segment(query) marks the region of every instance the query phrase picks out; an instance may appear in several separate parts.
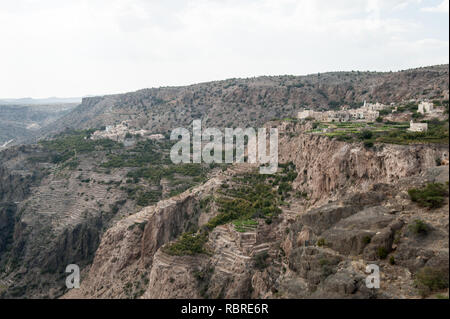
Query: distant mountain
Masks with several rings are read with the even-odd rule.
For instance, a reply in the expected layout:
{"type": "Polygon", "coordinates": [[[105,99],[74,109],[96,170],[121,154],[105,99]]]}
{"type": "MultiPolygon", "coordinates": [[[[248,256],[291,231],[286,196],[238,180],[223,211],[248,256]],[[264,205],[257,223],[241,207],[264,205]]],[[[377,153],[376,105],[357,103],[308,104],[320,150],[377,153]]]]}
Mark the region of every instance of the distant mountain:
{"type": "Polygon", "coordinates": [[[28,141],[34,141],[40,134],[40,129],[43,127],[50,127],[58,119],[70,111],[78,105],[78,103],[65,103],[41,105],[19,104],[3,104],[0,101],[0,151],[4,146],[21,143],[28,141]]]}
{"type": "Polygon", "coordinates": [[[82,98],[78,97],[68,98],[48,97],[50,98],[37,99],[31,98],[8,99],[0,99],[0,105],[32,105],[53,104],[77,103],[81,103],[82,98]]]}

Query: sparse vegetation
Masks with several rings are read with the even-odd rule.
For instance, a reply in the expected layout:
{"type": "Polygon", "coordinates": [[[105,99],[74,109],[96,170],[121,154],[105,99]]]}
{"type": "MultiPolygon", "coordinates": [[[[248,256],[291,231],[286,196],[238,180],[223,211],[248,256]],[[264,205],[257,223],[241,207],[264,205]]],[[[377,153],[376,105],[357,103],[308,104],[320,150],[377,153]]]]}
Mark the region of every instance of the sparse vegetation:
{"type": "Polygon", "coordinates": [[[186,232],[181,235],[176,241],[165,246],[164,250],[167,254],[180,256],[185,255],[193,255],[198,254],[207,253],[204,246],[208,238],[207,232],[200,232],[196,233],[192,232],[186,232]]]}
{"type": "Polygon", "coordinates": [[[424,222],[421,220],[415,220],[412,224],[408,225],[410,226],[408,227],[411,232],[416,235],[424,235],[428,234],[429,230],[429,226],[424,222]]]}
{"type": "Polygon", "coordinates": [[[327,241],[323,238],[319,238],[317,242],[317,246],[322,247],[324,247],[328,245],[327,241]]]}
{"type": "Polygon", "coordinates": [[[388,254],[388,250],[384,247],[380,246],[382,247],[378,247],[377,251],[377,255],[379,259],[384,259],[386,258],[388,254]]]}
{"type": "Polygon", "coordinates": [[[246,232],[246,231],[255,229],[258,224],[258,223],[256,220],[252,219],[247,219],[243,220],[237,220],[233,222],[233,223],[235,227],[236,231],[241,232],[246,232]]]}
{"type": "Polygon", "coordinates": [[[210,298],[209,297],[207,292],[209,287],[210,280],[213,274],[215,269],[212,267],[205,267],[207,268],[200,269],[193,272],[193,276],[194,276],[197,282],[197,287],[201,296],[206,299],[210,298]]]}
{"type": "Polygon", "coordinates": [[[394,256],[390,256],[389,260],[389,264],[391,265],[395,265],[395,257],[394,256]]]}
{"type": "Polygon", "coordinates": [[[329,260],[325,258],[321,258],[319,261],[320,267],[321,265],[321,270],[322,276],[323,278],[327,278],[329,276],[333,273],[333,266],[330,260],[329,260]]]}
{"type": "Polygon", "coordinates": [[[41,141],[40,144],[46,149],[53,152],[51,162],[56,164],[65,162],[79,154],[92,152],[96,150],[107,150],[120,149],[124,146],[122,144],[109,139],[91,140],[90,137],[95,130],[94,130],[68,131],[57,135],[54,139],[41,141]]]}
{"type": "Polygon", "coordinates": [[[422,144],[427,143],[448,144],[449,132],[449,128],[448,121],[440,121],[435,119],[428,122],[428,131],[424,132],[410,132],[406,130],[409,128],[409,123],[384,121],[377,119],[376,123],[347,122],[337,123],[332,123],[328,124],[315,122],[310,133],[322,134],[331,138],[335,138],[342,141],[353,142],[360,140],[369,143],[409,144],[422,144]],[[322,133],[322,128],[332,128],[331,132],[322,133]]]}
{"type": "Polygon", "coordinates": [[[371,242],[371,237],[369,236],[364,236],[363,239],[363,243],[367,245],[368,244],[371,242]]]}
{"type": "Polygon", "coordinates": [[[419,291],[422,296],[424,297],[428,295],[433,292],[445,289],[449,287],[449,275],[448,270],[437,268],[428,267],[424,267],[417,272],[415,278],[415,284],[419,291]]]}
{"type": "Polygon", "coordinates": [[[371,139],[373,135],[372,131],[368,130],[362,130],[360,134],[360,138],[364,140],[366,140],[371,139]]]}
{"type": "Polygon", "coordinates": [[[223,195],[217,198],[207,197],[200,202],[200,208],[203,209],[210,205],[212,200],[214,200],[219,209],[219,213],[208,222],[198,234],[188,233],[184,234],[174,243],[167,246],[166,251],[172,254],[182,255],[189,254],[204,253],[203,246],[207,239],[209,232],[218,226],[232,222],[236,230],[240,232],[250,231],[258,225],[257,219],[262,219],[268,224],[272,223],[272,219],[280,214],[281,210],[278,206],[281,202],[281,197],[279,193],[273,189],[275,186],[275,180],[287,183],[295,179],[297,175],[293,173],[295,166],[291,163],[281,165],[281,172],[274,175],[265,175],[257,173],[248,173],[241,176],[233,177],[233,184],[221,184],[229,187],[221,187],[219,192],[223,195]]]}
{"type": "Polygon", "coordinates": [[[219,207],[219,214],[210,220],[207,225],[207,228],[211,230],[217,226],[231,222],[235,220],[248,220],[254,218],[262,218],[267,221],[271,221],[271,219],[281,213],[281,210],[276,206],[279,200],[277,195],[269,185],[260,183],[253,186],[242,186],[228,190],[224,193],[228,196],[217,199],[217,203],[219,207]]]}
{"type": "Polygon", "coordinates": [[[245,174],[244,176],[234,178],[234,182],[238,185],[236,187],[223,189],[223,195],[227,195],[217,199],[220,213],[209,221],[206,227],[211,230],[219,225],[228,223],[233,221],[237,221],[237,229],[240,231],[244,230],[244,225],[248,227],[255,223],[254,218],[263,218],[267,223],[271,223],[272,219],[281,213],[281,209],[278,206],[282,200],[282,196],[287,196],[292,189],[290,184],[297,176],[294,163],[280,164],[281,172],[274,175],[266,175],[255,173],[245,174]],[[272,188],[280,183],[281,191],[279,186],[277,193],[272,188]]]}
{"type": "Polygon", "coordinates": [[[414,188],[407,191],[412,201],[418,203],[419,206],[430,208],[430,209],[442,207],[445,201],[445,197],[448,197],[449,193],[448,190],[448,186],[441,183],[430,183],[424,188],[420,189],[414,188]]]}
{"type": "Polygon", "coordinates": [[[268,265],[267,260],[269,256],[267,251],[264,251],[260,253],[255,255],[253,258],[255,267],[259,270],[261,271],[265,269],[268,265]]]}

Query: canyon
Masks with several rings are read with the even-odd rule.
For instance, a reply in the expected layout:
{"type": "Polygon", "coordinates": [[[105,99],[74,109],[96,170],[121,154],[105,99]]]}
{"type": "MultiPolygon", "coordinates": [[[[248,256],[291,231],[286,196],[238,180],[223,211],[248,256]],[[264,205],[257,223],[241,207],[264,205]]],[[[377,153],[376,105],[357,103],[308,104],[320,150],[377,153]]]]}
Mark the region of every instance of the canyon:
{"type": "Polygon", "coordinates": [[[390,73],[368,72],[334,72],[301,77],[289,76],[232,79],[189,86],[147,89],[124,94],[84,98],[82,103],[41,127],[32,139],[18,145],[6,145],[0,152],[0,298],[379,298],[448,298],[448,209],[448,112],[430,124],[430,133],[406,133],[386,120],[373,127],[373,137],[365,138],[358,130],[345,137],[320,132],[314,121],[296,119],[299,108],[332,109],[338,104],[358,107],[365,99],[388,104],[393,102],[406,110],[401,116],[408,120],[415,114],[410,105],[423,99],[448,107],[448,64],[390,73]],[[258,173],[259,164],[173,164],[168,157],[174,142],[169,140],[170,131],[177,127],[190,127],[193,120],[201,118],[208,127],[254,127],[277,128],[279,132],[278,154],[279,170],[268,175],[258,173]],[[131,132],[144,131],[159,137],[155,140],[132,133],[116,141],[97,133],[124,122],[131,132]],[[81,269],[81,288],[68,290],[65,285],[65,266],[76,263],[81,269]],[[379,289],[368,288],[365,283],[367,265],[378,265],[381,276],[379,289]],[[423,201],[415,196],[433,187],[440,193],[423,201]],[[422,278],[433,278],[433,285],[424,285],[422,278]],[[382,125],[391,131],[381,132],[382,125]]]}
{"type": "Polygon", "coordinates": [[[448,166],[435,166],[435,157],[448,155],[448,147],[421,147],[418,152],[415,146],[386,146],[381,150],[368,151],[363,146],[331,141],[327,138],[300,135],[296,138],[283,140],[280,152],[283,161],[293,161],[299,174],[293,183],[293,189],[308,193],[308,199],[291,198],[278,217],[269,224],[259,221],[256,228],[239,231],[231,224],[217,226],[209,235],[206,254],[179,256],[168,254],[163,248],[187,230],[187,223],[194,223],[200,228],[219,212],[213,203],[209,209],[201,209],[200,204],[205,198],[219,196],[222,184],[232,184],[231,179],[253,170],[246,165],[234,166],[202,185],[152,207],[148,207],[118,223],[106,232],[95,255],[93,263],[79,290],[71,290],[63,298],[206,298],[418,298],[413,274],[426,265],[437,265],[448,271],[448,202],[441,208],[433,212],[420,208],[408,199],[407,188],[431,182],[448,182],[448,166]],[[365,269],[370,262],[380,266],[382,275],[381,290],[372,290],[364,287],[365,269]],[[424,219],[433,229],[428,238],[416,238],[407,228],[417,218],[424,219]],[[395,266],[377,256],[378,247],[385,247],[391,256],[395,256],[395,266]],[[260,256],[265,256],[263,268],[256,262],[260,256]],[[324,240],[327,244],[318,246],[318,240],[324,240]]]}

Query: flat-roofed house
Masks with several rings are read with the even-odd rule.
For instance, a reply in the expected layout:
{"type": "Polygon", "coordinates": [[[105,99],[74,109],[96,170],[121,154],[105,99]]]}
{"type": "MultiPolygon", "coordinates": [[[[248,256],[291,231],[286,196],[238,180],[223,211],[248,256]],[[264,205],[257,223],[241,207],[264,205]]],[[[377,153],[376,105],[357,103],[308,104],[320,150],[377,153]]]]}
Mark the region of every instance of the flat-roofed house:
{"type": "Polygon", "coordinates": [[[414,123],[412,119],[410,122],[410,129],[409,127],[408,131],[415,132],[426,132],[428,129],[428,124],[426,123],[414,123]]]}

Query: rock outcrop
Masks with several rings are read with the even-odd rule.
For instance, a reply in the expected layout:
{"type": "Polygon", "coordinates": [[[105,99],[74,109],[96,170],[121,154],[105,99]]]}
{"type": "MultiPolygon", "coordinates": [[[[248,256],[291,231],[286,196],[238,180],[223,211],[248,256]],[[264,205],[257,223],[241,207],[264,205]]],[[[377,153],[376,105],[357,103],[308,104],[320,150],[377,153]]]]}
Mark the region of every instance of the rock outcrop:
{"type": "MultiPolygon", "coordinates": [[[[281,138],[279,145],[280,162],[287,162],[292,161],[297,167],[298,176],[293,185],[294,189],[307,193],[310,198],[315,201],[321,200],[336,200],[346,193],[364,190],[368,190],[373,184],[382,183],[392,184],[405,177],[422,174],[426,169],[436,165],[436,158],[448,158],[448,146],[442,145],[409,145],[377,144],[371,149],[364,147],[363,143],[349,143],[323,136],[307,134],[301,134],[294,137],[286,135],[281,138]]],[[[290,128],[295,131],[299,129],[290,128]]]]}

